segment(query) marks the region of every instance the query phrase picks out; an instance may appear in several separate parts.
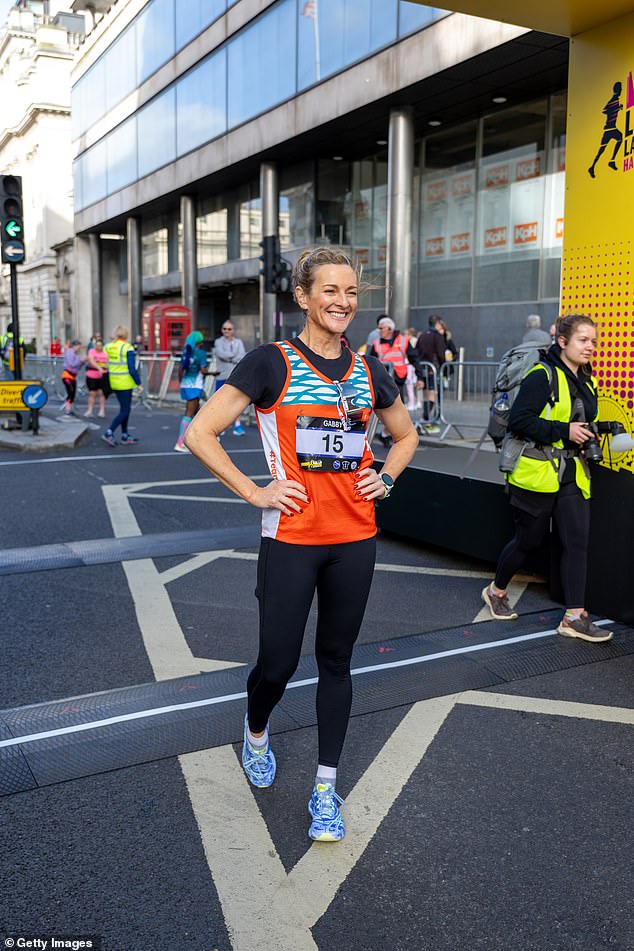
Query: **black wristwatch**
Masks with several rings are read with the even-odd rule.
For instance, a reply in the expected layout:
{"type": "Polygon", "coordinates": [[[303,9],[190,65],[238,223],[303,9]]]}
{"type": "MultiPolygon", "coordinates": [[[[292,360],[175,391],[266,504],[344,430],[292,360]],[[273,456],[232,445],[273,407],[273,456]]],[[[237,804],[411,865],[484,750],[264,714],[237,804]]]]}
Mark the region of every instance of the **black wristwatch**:
{"type": "Polygon", "coordinates": [[[394,486],[394,481],[391,476],[385,473],[381,473],[380,478],[383,483],[385,490],[384,499],[388,498],[394,486]]]}

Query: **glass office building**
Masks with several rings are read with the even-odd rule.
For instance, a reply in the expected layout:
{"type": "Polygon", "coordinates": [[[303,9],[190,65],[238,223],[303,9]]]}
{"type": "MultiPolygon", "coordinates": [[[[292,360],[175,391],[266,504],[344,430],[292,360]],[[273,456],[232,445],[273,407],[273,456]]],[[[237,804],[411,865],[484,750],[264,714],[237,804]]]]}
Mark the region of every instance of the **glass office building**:
{"type": "MultiPolygon", "coordinates": [[[[100,240],[99,256],[118,253],[119,294],[123,302],[134,282],[144,300],[184,296],[184,262],[194,249],[197,322],[211,336],[228,313],[249,343],[259,340],[259,246],[272,195],[262,193],[262,166],[275,169],[274,196],[282,253],[292,261],[304,247],[318,243],[348,248],[362,265],[371,288],[363,299],[357,334],[360,341],[381,311],[391,309],[390,251],[401,223],[390,219],[390,197],[399,157],[390,145],[392,111],[404,110],[414,142],[409,164],[411,255],[406,263],[408,288],[399,319],[422,329],[430,312],[441,311],[472,359],[483,358],[518,336],[527,313],[538,312],[547,323],[557,311],[563,229],[567,46],[564,40],[401,0],[274,0],[254,19],[245,0],[230,5],[224,0],[119,0],[89,37],[76,69],[72,98],[76,231],[83,236],[117,233],[130,236],[129,221],[138,223],[139,251],[133,283],[122,244],[100,240]],[[192,224],[184,222],[183,195],[191,202],[192,224]]],[[[287,330],[298,329],[300,317],[289,295],[280,302],[287,330]]],[[[107,327],[113,315],[103,312],[101,320],[107,327]]]]}

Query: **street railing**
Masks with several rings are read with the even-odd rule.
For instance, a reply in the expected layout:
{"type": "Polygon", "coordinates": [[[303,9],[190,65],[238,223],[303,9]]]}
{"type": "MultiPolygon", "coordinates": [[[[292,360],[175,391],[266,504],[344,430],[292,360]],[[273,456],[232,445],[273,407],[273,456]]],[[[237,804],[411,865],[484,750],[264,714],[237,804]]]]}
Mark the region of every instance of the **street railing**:
{"type": "Polygon", "coordinates": [[[491,395],[498,368],[497,364],[489,362],[457,361],[443,364],[440,371],[440,424],[442,428],[441,439],[445,438],[453,428],[460,438],[465,438],[462,431],[468,429],[485,430],[488,423],[491,395]]]}

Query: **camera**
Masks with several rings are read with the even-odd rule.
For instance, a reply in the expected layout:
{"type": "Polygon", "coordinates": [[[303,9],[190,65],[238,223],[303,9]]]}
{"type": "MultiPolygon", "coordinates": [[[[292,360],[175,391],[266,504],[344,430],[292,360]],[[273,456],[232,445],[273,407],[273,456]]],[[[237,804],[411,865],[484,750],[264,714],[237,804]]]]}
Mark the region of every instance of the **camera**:
{"type": "Polygon", "coordinates": [[[598,423],[592,422],[586,422],[584,425],[594,434],[585,443],[582,449],[583,454],[586,460],[590,462],[597,463],[601,462],[603,458],[603,452],[599,440],[599,436],[611,435],[614,436],[625,432],[624,426],[620,423],[616,421],[602,421],[598,423]]]}

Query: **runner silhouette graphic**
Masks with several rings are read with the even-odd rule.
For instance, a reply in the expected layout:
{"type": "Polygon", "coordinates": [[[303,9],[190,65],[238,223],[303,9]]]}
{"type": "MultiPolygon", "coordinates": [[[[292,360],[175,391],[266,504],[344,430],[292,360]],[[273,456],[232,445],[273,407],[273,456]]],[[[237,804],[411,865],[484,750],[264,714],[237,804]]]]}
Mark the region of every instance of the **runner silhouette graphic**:
{"type": "Polygon", "coordinates": [[[613,95],[603,108],[602,112],[606,116],[603,133],[599,149],[588,171],[591,177],[595,179],[595,167],[600,157],[610,142],[614,140],[614,148],[611,160],[607,164],[613,170],[618,170],[615,159],[623,140],[623,134],[616,126],[618,115],[623,108],[620,98],[622,90],[622,82],[616,82],[613,87],[613,95]]]}

